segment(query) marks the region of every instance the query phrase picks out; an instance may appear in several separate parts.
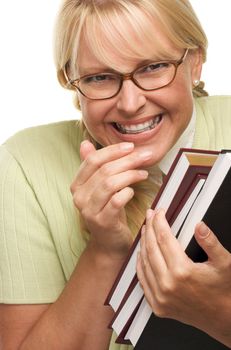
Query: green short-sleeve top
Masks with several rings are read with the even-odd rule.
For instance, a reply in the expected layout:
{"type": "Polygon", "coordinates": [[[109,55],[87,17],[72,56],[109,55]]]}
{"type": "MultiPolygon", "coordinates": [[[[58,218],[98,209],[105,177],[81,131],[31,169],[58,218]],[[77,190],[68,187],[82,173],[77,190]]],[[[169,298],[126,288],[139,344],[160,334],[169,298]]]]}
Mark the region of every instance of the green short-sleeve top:
{"type": "MultiPolygon", "coordinates": [[[[51,303],[57,299],[69,278],[85,246],[85,243],[80,233],[78,218],[70,191],[70,185],[74,179],[80,165],[79,147],[83,138],[79,121],[66,121],[27,129],[16,134],[0,147],[0,302],[12,304],[51,303]]],[[[231,148],[231,96],[197,98],[195,102],[196,112],[196,128],[194,140],[194,147],[212,149],[231,148]]],[[[121,350],[132,349],[127,345],[115,345],[113,334],[110,350],[121,350]]]]}

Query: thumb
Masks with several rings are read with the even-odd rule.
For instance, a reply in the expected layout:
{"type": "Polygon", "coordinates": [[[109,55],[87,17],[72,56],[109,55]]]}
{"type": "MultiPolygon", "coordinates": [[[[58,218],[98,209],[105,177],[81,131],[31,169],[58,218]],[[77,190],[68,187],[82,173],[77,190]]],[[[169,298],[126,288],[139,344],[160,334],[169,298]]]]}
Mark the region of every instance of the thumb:
{"type": "Polygon", "coordinates": [[[89,154],[97,150],[95,149],[94,145],[90,142],[91,141],[85,140],[81,143],[80,148],[80,154],[81,160],[85,160],[89,154]]]}
{"type": "Polygon", "coordinates": [[[226,260],[230,253],[224,248],[215,235],[210,229],[204,222],[201,222],[196,226],[195,231],[195,238],[197,242],[206,253],[208,256],[208,260],[211,262],[216,262],[216,266],[218,264],[224,264],[222,263],[228,260],[226,260]]]}

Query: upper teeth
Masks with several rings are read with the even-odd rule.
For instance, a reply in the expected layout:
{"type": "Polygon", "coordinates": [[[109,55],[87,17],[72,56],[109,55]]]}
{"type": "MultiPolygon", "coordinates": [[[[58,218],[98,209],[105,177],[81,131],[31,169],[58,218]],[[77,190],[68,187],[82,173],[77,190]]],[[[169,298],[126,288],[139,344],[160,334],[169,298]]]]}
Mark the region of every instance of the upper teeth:
{"type": "Polygon", "coordinates": [[[153,118],[153,119],[146,122],[137,124],[129,125],[122,125],[118,123],[116,123],[116,125],[120,132],[124,133],[133,134],[143,132],[152,129],[159,123],[161,119],[161,115],[160,115],[157,117],[153,118]]]}

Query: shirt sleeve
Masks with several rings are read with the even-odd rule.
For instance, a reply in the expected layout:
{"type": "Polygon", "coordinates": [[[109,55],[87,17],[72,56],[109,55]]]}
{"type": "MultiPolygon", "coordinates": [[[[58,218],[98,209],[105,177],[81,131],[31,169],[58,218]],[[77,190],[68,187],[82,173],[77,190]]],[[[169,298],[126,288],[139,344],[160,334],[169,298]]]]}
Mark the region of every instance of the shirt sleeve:
{"type": "Polygon", "coordinates": [[[3,145],[0,148],[0,303],[14,304],[47,303],[55,301],[64,287],[65,283],[65,278],[63,272],[49,228],[46,217],[33,189],[29,183],[23,170],[16,160],[7,150],[3,145]]]}

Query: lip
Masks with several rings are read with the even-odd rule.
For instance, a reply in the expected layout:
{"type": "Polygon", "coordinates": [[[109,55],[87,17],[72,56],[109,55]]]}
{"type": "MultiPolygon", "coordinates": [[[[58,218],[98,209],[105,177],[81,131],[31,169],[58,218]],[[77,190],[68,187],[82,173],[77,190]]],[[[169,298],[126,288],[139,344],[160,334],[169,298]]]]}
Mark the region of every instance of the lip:
{"type": "Polygon", "coordinates": [[[162,125],[164,117],[164,113],[160,113],[157,115],[140,119],[135,121],[135,120],[128,121],[119,123],[120,122],[115,122],[124,125],[128,125],[126,126],[132,125],[136,125],[144,123],[153,119],[156,117],[161,115],[161,120],[158,125],[156,125],[153,129],[142,131],[144,132],[138,133],[132,133],[128,134],[119,132],[115,127],[116,126],[112,125],[116,123],[111,123],[111,127],[113,132],[121,141],[139,143],[147,141],[158,133],[162,125]]]}

